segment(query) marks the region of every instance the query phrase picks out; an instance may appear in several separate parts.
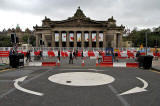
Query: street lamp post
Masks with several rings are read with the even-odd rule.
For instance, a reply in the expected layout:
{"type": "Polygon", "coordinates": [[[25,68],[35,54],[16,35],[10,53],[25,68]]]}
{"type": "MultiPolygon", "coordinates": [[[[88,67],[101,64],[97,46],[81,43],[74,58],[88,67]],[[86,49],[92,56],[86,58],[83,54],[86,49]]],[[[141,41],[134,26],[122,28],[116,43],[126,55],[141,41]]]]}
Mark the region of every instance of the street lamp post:
{"type": "Polygon", "coordinates": [[[146,56],[147,54],[147,45],[148,47],[147,42],[148,44],[147,39],[147,31],[145,34],[146,40],[145,44],[146,42],[146,56]]]}

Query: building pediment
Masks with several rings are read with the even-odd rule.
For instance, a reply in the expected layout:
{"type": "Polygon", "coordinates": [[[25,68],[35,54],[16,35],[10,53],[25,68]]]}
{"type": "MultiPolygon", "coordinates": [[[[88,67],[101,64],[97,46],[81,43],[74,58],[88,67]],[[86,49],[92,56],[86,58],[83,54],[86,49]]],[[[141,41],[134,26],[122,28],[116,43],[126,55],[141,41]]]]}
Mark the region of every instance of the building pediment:
{"type": "Polygon", "coordinates": [[[53,22],[53,26],[98,26],[96,25],[100,26],[103,26],[104,24],[104,22],[100,22],[92,20],[91,20],[88,18],[69,18],[69,19],[61,21],[53,22]]]}

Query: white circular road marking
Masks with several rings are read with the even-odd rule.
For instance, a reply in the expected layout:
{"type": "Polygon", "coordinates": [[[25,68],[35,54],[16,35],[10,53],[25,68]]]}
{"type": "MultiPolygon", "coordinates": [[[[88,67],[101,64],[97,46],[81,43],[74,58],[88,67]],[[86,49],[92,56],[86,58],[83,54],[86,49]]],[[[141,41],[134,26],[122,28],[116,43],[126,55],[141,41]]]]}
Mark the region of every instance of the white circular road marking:
{"type": "Polygon", "coordinates": [[[74,86],[95,86],[107,84],[111,83],[115,80],[112,76],[104,74],[97,73],[91,72],[69,72],[67,73],[61,73],[50,76],[48,79],[49,80],[52,82],[61,84],[65,85],[74,86]]]}

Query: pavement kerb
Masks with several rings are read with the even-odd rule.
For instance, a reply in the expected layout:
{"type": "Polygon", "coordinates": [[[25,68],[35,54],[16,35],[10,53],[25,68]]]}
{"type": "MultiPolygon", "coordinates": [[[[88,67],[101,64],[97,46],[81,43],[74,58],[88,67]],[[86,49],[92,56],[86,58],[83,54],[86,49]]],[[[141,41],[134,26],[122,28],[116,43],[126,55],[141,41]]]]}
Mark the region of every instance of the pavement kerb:
{"type": "Polygon", "coordinates": [[[160,72],[160,69],[153,67],[150,69],[160,72]]]}

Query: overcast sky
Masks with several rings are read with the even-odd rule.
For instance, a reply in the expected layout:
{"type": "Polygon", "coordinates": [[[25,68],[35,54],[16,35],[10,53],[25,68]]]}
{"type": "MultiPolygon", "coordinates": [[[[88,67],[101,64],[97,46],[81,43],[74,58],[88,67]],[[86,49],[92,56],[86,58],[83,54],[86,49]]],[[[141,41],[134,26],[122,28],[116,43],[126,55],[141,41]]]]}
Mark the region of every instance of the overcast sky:
{"type": "Polygon", "coordinates": [[[117,20],[117,25],[121,25],[122,24],[127,28],[132,28],[136,27],[141,28],[151,28],[160,26],[160,0],[0,0],[0,30],[5,29],[11,28],[15,28],[18,23],[23,30],[27,28],[32,29],[33,29],[33,26],[42,24],[41,22],[44,18],[46,16],[52,20],[63,20],[68,18],[69,17],[73,16],[79,6],[80,6],[86,16],[89,17],[94,20],[106,20],[112,16],[117,20]]]}

